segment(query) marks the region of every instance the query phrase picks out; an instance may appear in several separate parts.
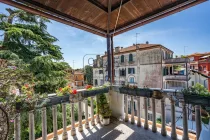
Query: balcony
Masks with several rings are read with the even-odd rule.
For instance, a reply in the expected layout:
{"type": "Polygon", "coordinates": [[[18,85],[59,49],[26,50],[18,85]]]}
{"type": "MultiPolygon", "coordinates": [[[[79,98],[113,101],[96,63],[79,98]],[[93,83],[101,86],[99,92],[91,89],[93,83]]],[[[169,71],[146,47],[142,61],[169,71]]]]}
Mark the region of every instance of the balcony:
{"type": "Polygon", "coordinates": [[[190,77],[188,77],[185,75],[166,75],[162,77],[166,80],[173,81],[189,81],[190,79],[190,77]]]}
{"type": "MultiPolygon", "coordinates": [[[[41,113],[42,127],[42,137],[36,140],[59,139],[121,139],[125,139],[136,140],[140,138],[143,139],[157,140],[158,139],[164,140],[175,139],[184,139],[188,138],[192,139],[196,139],[196,135],[188,132],[187,122],[183,123],[183,130],[179,130],[181,129],[175,125],[176,118],[175,113],[175,101],[171,97],[176,95],[175,90],[171,90],[151,89],[152,90],[159,91],[161,90],[164,98],[160,99],[151,98],[152,102],[152,121],[148,120],[148,101],[147,97],[136,96],[138,102],[137,109],[137,116],[134,116],[134,96],[132,96],[126,94],[121,94],[118,87],[112,87],[108,94],[110,98],[109,104],[112,111],[112,115],[110,123],[108,126],[104,126],[99,122],[101,122],[100,118],[98,114],[94,114],[94,108],[93,101],[96,100],[95,96],[92,96],[90,102],[91,106],[89,108],[87,98],[84,97],[79,100],[73,101],[71,99],[62,101],[55,104],[48,104],[52,106],[52,116],[53,132],[48,134],[47,133],[47,115],[46,107],[41,108],[39,113],[41,113]],[[165,98],[170,98],[171,102],[171,113],[172,121],[170,125],[166,124],[165,117],[165,98]],[[57,120],[57,107],[56,105],[61,103],[62,107],[63,128],[58,131],[57,120]],[[161,124],[156,124],[156,101],[161,101],[161,124]],[[71,125],[67,126],[67,119],[70,119],[70,117],[66,115],[66,105],[70,104],[71,117],[71,125]],[[75,122],[75,118],[74,113],[75,113],[74,106],[78,104],[78,122],[75,122]],[[130,96],[131,100],[131,114],[128,114],[128,100],[129,96],[130,96]],[[144,113],[145,117],[140,119],[140,113],[144,113]],[[140,99],[144,99],[144,104],[140,104],[140,99]],[[85,118],[86,119],[82,120],[83,112],[85,114],[85,118]],[[140,111],[144,105],[144,112],[140,111]],[[82,104],[84,104],[84,110],[82,110],[82,104]],[[89,111],[91,117],[88,116],[89,111]]],[[[28,112],[29,118],[29,140],[35,140],[35,126],[34,111],[28,112]]],[[[14,123],[15,129],[15,140],[20,140],[21,138],[20,117],[21,113],[17,113],[14,123]]],[[[183,106],[182,111],[186,116],[186,110],[183,106]]],[[[86,90],[79,90],[78,93],[79,94],[86,90]]],[[[52,100],[57,97],[52,96],[49,100],[52,100]]],[[[188,120],[183,119],[184,122],[188,120]]],[[[199,135],[200,131],[196,134],[199,135]]]]}
{"type": "Polygon", "coordinates": [[[165,64],[169,64],[182,63],[190,63],[190,59],[188,58],[174,58],[170,59],[167,59],[163,60],[164,65],[165,64]]]}

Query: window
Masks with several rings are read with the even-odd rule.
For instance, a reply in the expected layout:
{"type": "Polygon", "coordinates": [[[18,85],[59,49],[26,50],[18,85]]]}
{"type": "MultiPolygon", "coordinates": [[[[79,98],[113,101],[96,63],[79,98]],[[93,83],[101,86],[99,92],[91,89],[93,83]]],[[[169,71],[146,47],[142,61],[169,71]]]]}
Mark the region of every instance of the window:
{"type": "Polygon", "coordinates": [[[95,84],[97,87],[98,83],[97,79],[95,79],[95,80],[95,84]]]}
{"type": "Polygon", "coordinates": [[[123,69],[118,71],[120,71],[120,76],[126,76],[126,69],[123,69]]]}
{"type": "Polygon", "coordinates": [[[206,71],[206,66],[203,66],[203,70],[206,71]]]}
{"type": "Polygon", "coordinates": [[[199,67],[199,71],[202,71],[202,67],[200,65],[199,67]]]}
{"type": "Polygon", "coordinates": [[[129,82],[130,83],[134,83],[134,77],[130,77],[129,82]]]}
{"type": "Polygon", "coordinates": [[[125,85],[125,81],[121,81],[121,85],[125,85]]]}
{"type": "Polygon", "coordinates": [[[103,70],[99,70],[99,74],[103,74],[103,70]]]}
{"type": "Polygon", "coordinates": [[[124,55],[121,55],[121,63],[124,63],[124,55]]]}
{"type": "Polygon", "coordinates": [[[194,81],[191,81],[191,86],[194,86],[194,81]]]}
{"type": "Polygon", "coordinates": [[[133,60],[133,54],[129,54],[129,62],[132,62],[133,60]]]}
{"type": "Polygon", "coordinates": [[[128,68],[128,74],[135,74],[135,68],[128,68]]]}

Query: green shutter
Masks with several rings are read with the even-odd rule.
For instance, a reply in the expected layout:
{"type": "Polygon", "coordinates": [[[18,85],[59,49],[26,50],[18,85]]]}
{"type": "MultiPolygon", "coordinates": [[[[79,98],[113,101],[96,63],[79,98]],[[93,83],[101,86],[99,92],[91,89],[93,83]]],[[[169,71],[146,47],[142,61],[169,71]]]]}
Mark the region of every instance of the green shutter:
{"type": "Polygon", "coordinates": [[[133,68],[133,74],[135,74],[135,68],[133,68]]]}

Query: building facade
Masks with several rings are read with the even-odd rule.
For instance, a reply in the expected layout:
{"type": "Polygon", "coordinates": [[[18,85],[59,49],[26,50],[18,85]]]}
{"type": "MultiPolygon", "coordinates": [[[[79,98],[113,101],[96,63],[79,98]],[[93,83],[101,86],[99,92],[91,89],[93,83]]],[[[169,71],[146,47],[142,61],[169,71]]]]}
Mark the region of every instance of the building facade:
{"type": "Polygon", "coordinates": [[[84,85],[84,74],[81,72],[79,72],[75,71],[74,74],[74,86],[79,87],[83,87],[84,85]]]}
{"type": "MultiPolygon", "coordinates": [[[[157,44],[149,44],[148,42],[145,44],[139,44],[131,46],[126,48],[120,47],[115,47],[114,52],[114,81],[115,85],[137,85],[138,87],[142,87],[146,86],[150,88],[163,88],[163,62],[165,59],[169,59],[173,57],[173,52],[161,45],[157,44]]],[[[108,74],[107,69],[107,62],[106,51],[105,55],[101,57],[98,54],[94,60],[93,75],[94,86],[103,85],[104,82],[107,81],[108,74]]],[[[156,108],[157,112],[156,117],[160,119],[161,110],[160,105],[160,101],[156,100],[156,108]]],[[[152,120],[151,102],[148,98],[148,118],[152,120]]],[[[143,102],[145,101],[141,97],[141,117],[145,118],[144,117],[144,106],[143,102]]],[[[138,101],[134,100],[134,105],[135,115],[137,112],[137,102],[138,101]]],[[[129,112],[131,112],[130,107],[131,102],[129,97],[128,99],[128,104],[129,112]]]]}
{"type": "MultiPolygon", "coordinates": [[[[208,77],[210,76],[210,52],[206,53],[197,53],[186,56],[190,59],[190,69],[198,72],[198,74],[199,72],[201,77],[202,75],[200,74],[202,74],[208,77]]],[[[207,79],[208,83],[207,86],[205,82],[205,84],[207,89],[210,91],[210,78],[207,79]]]]}

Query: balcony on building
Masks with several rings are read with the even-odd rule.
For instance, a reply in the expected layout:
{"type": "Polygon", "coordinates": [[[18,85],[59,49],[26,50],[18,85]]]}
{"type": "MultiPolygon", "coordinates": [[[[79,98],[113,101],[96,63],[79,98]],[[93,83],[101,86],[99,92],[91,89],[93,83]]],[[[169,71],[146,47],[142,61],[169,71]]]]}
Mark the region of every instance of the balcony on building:
{"type": "Polygon", "coordinates": [[[189,58],[171,58],[169,59],[165,59],[163,60],[163,64],[170,64],[183,63],[190,63],[190,62],[189,58]]]}

